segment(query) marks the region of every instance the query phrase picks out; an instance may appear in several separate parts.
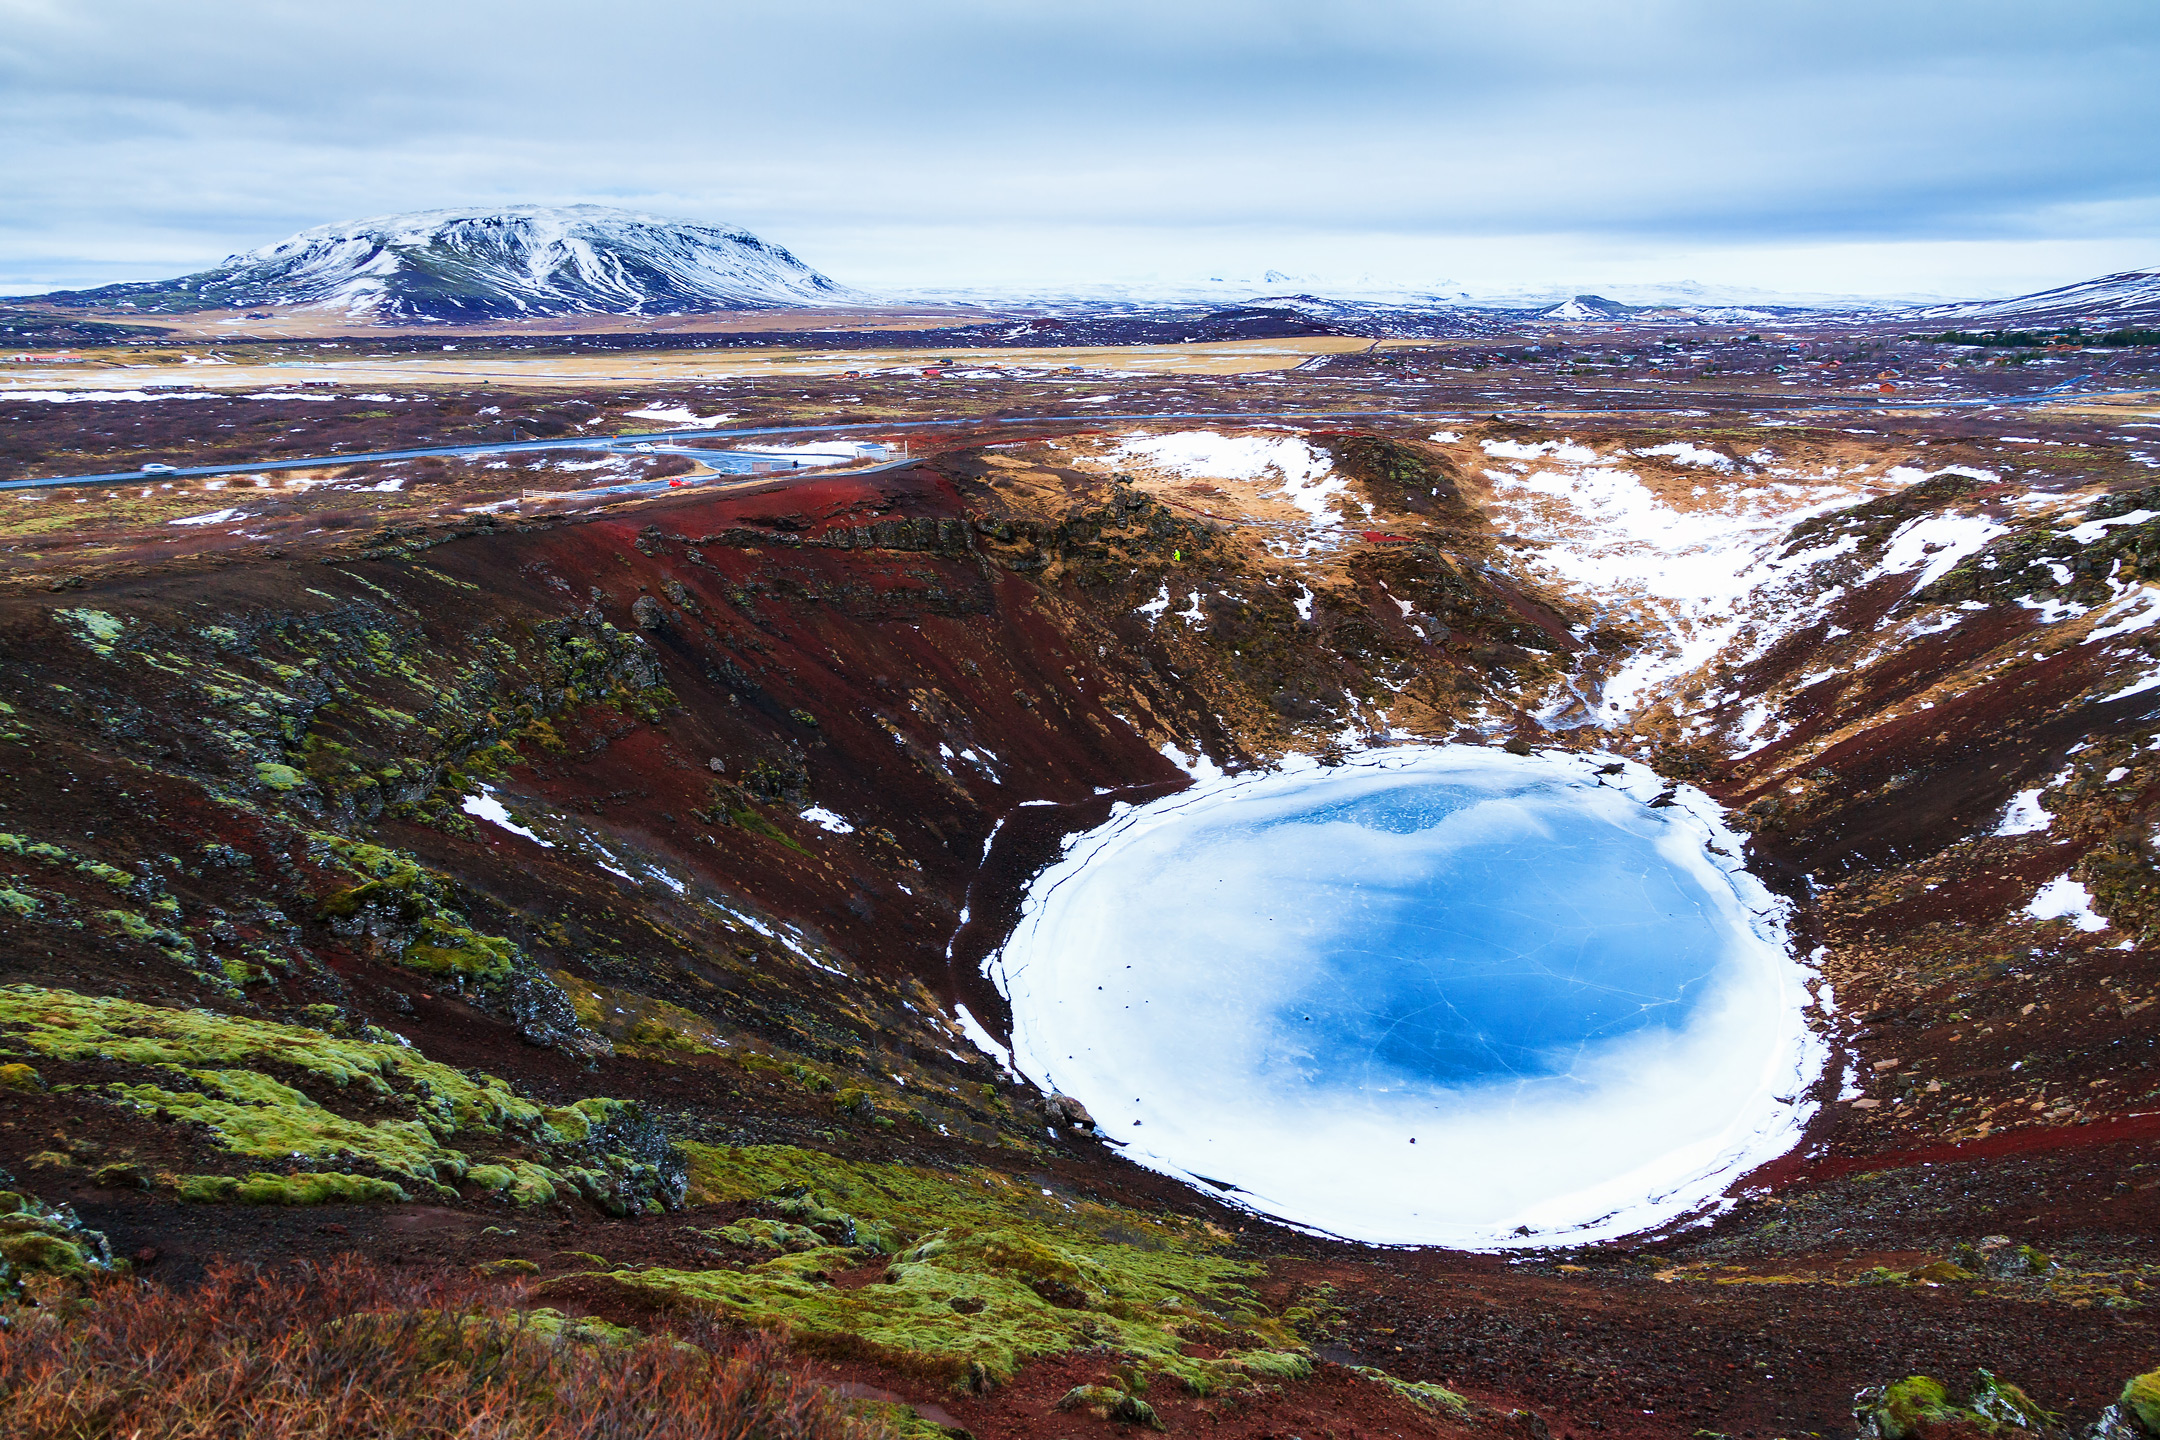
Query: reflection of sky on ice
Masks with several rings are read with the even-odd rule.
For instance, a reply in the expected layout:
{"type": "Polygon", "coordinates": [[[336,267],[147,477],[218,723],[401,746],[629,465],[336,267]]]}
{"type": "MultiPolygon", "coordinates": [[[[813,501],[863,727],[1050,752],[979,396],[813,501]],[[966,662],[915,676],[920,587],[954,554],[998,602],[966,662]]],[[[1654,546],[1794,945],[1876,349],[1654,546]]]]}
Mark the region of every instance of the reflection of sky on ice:
{"type": "Polygon", "coordinates": [[[1221,868],[1266,875],[1265,920],[1304,960],[1274,1018],[1282,1046],[1269,1061],[1303,1067],[1308,1082],[1357,1076],[1368,1086],[1433,1080],[1448,1084],[1569,1072],[1584,1048],[1648,1026],[1677,1027],[1706,989],[1726,943],[1700,884],[1665,862],[1648,839],[1615,827],[1570,825],[1564,796],[1493,798],[1462,787],[1414,784],[1253,825],[1225,817],[1221,868]]]}
{"type": "Polygon", "coordinates": [[[1453,750],[1388,753],[1365,765],[1218,781],[1126,814],[1085,838],[1040,881],[996,971],[1014,1004],[1016,1058],[1035,1078],[1079,1096],[1134,1159],[1238,1185],[1259,1209],[1358,1238],[1467,1244],[1498,1240],[1519,1225],[1584,1234],[1636,1229],[1713,1197],[1739,1160],[1781,1153],[1799,1109],[1770,1097],[1797,1093],[1810,1055],[1797,968],[1750,912],[1774,907],[1749,876],[1730,877],[1705,855],[1706,822],[1680,807],[1652,811],[1641,804],[1659,783],[1640,770],[1601,787],[1586,763],[1453,750]]]}

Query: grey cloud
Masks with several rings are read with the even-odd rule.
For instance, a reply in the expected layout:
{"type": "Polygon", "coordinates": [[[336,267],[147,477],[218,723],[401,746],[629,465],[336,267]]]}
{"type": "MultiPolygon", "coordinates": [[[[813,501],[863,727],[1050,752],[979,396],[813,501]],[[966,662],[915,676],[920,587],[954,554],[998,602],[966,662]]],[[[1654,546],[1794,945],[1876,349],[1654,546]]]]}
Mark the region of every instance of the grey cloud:
{"type": "Polygon", "coordinates": [[[1046,279],[1087,280],[1103,256],[1060,247],[1060,233],[1118,227],[1139,260],[1152,230],[1174,252],[1203,232],[1262,226],[1337,236],[1347,254],[1362,234],[1539,235],[1750,244],[1895,238],[1946,242],[2109,233],[2152,240],[2160,180],[2159,12],[2137,0],[2054,3],[1645,3],[1155,3],[693,4],[318,3],[0,0],[1,287],[170,274],[325,220],[440,204],[582,200],[643,204],[748,224],[808,257],[857,253],[856,233],[971,225],[1030,236],[1046,279]]]}

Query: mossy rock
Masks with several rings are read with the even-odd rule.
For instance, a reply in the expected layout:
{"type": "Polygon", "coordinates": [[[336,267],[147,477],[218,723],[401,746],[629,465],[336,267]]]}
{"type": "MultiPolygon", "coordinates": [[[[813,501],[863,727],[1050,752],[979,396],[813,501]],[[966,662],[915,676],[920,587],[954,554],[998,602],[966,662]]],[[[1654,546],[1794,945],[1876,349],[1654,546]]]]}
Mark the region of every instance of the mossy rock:
{"type": "Polygon", "coordinates": [[[51,1205],[23,1191],[0,1190],[0,1299],[18,1294],[23,1278],[34,1273],[76,1278],[126,1267],[113,1259],[105,1235],[82,1225],[70,1207],[51,1205]]]}
{"type": "Polygon", "coordinates": [[[426,868],[408,853],[327,833],[311,832],[311,839],[364,879],[321,900],[317,911],[326,921],[347,921],[368,911],[386,912],[417,933],[396,953],[399,963],[425,973],[493,985],[510,977],[523,959],[519,946],[505,937],[478,934],[452,903],[454,885],[448,876],[426,868]]]}
{"type": "Polygon", "coordinates": [[[1912,1376],[1877,1389],[1862,1390],[1854,1412],[1864,1432],[1885,1440],[1929,1440],[1952,1436],[2005,1436],[2018,1433],[2033,1435],[2052,1434],[2059,1426],[2059,1418],[2041,1409],[2020,1387],[1998,1379],[1990,1371],[1980,1369],[1964,1405],[1953,1402],[1945,1385],[1928,1376],[1912,1376]]]}
{"type": "Polygon", "coordinates": [[[1975,1381],[1966,1403],[1967,1409],[1974,1414],[1999,1426],[2042,1432],[2051,1430],[2059,1424],[2059,1417],[2044,1410],[2017,1385],[1999,1379],[1991,1372],[1983,1368],[1977,1371],[1975,1381]]]}
{"type": "MultiPolygon", "coordinates": [[[[542,1307],[520,1313],[526,1327],[542,1335],[567,1342],[617,1346],[634,1344],[644,1338],[643,1332],[631,1327],[619,1325],[591,1316],[569,1317],[557,1309],[542,1307]]],[[[530,1262],[499,1262],[529,1266],[530,1262]]]]}
{"type": "Polygon", "coordinates": [[[491,1277],[515,1276],[537,1274],[541,1267],[531,1260],[513,1257],[477,1263],[473,1268],[482,1274],[491,1277]]]}
{"type": "Polygon", "coordinates": [[[1938,1260],[1908,1273],[1907,1278],[1914,1281],[1942,1283],[1966,1281],[1976,1278],[1972,1272],[1951,1260],[1938,1260]]]}
{"type": "Polygon", "coordinates": [[[1156,1430],[1166,1429],[1153,1407],[1122,1389],[1106,1385],[1091,1384],[1072,1387],[1057,1403],[1057,1410],[1070,1413],[1086,1413],[1099,1420],[1139,1425],[1156,1430]]]}
{"type": "Polygon", "coordinates": [[[289,1175],[258,1172],[242,1177],[200,1175],[183,1177],[177,1187],[180,1200],[197,1203],[225,1202],[247,1204],[301,1206],[305,1205],[404,1202],[412,1198],[409,1192],[390,1181],[338,1173],[303,1172],[289,1175]]]}
{"type": "Polygon", "coordinates": [[[1465,1397],[1436,1383],[1405,1381],[1374,1367],[1356,1366],[1355,1371],[1429,1412],[1459,1419],[1468,1414],[1471,1402],[1465,1397]]]}
{"type": "Polygon", "coordinates": [[[785,1253],[792,1253],[821,1248],[828,1243],[825,1238],[807,1227],[760,1217],[747,1217],[741,1221],[706,1233],[733,1245],[785,1253]]]}
{"type": "Polygon", "coordinates": [[[464,1177],[467,1182],[492,1192],[507,1191],[517,1182],[517,1172],[507,1165],[493,1164],[484,1164],[471,1167],[464,1177]]]}
{"type": "Polygon", "coordinates": [[[515,1165],[514,1181],[510,1188],[510,1199],[519,1206],[536,1206],[554,1203],[562,1190],[571,1188],[570,1183],[545,1167],[521,1161],[515,1165]]]}
{"type": "Polygon", "coordinates": [[[2160,1436],[2160,1368],[2132,1378],[2124,1387],[2119,1402],[2123,1410],[2149,1435],[2160,1436]]]}
{"type": "Polygon", "coordinates": [[[89,1268],[83,1248],[62,1236],[40,1230],[15,1233],[0,1233],[0,1258],[18,1270],[73,1274],[86,1273],[89,1268]]]}
{"type": "Polygon", "coordinates": [[[1952,1423],[1960,1418],[1958,1408],[1952,1405],[1945,1387],[1931,1377],[1915,1376],[1886,1385],[1877,1393],[1863,1392],[1858,1417],[1871,1433],[1883,1440],[1918,1440],[1925,1428],[1952,1423]]]}
{"type": "Polygon", "coordinates": [[[257,762],[254,769],[257,782],[272,790],[282,792],[294,790],[308,783],[306,774],[290,765],[274,762],[257,762]]]}
{"type": "Polygon", "coordinates": [[[45,1089],[45,1083],[37,1070],[30,1065],[16,1062],[0,1065],[0,1087],[18,1090],[32,1091],[45,1089]]]}

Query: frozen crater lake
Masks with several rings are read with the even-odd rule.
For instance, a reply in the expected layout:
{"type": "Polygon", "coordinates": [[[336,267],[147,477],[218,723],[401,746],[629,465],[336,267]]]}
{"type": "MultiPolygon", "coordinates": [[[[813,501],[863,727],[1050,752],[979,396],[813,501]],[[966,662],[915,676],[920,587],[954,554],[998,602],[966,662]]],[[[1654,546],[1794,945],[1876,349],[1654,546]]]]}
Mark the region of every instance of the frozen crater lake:
{"type": "Polygon", "coordinates": [[[1713,1204],[1736,1177],[1796,1144],[1826,1052],[1804,1021],[1808,973],[1791,955],[1780,902],[1739,865],[1740,845],[1707,799],[1691,792],[1653,808],[1665,784],[1645,768],[1600,756],[1514,756],[1490,748],[1450,747],[1366,752],[1333,769],[1313,764],[1216,780],[1134,809],[1079,837],[1031,886],[1014,933],[988,968],[1013,1007],[1014,1063],[1039,1085],[1078,1097],[1130,1159],[1223,1190],[1249,1208],[1312,1229],[1370,1242],[1493,1248],[1603,1238],[1643,1230],[1713,1204]]]}

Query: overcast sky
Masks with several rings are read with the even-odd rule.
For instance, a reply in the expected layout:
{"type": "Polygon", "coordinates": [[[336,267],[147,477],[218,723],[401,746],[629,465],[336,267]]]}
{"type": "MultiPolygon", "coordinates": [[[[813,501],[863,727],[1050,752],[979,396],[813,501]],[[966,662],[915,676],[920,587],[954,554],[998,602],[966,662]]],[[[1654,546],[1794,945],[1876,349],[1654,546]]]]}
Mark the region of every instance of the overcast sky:
{"type": "Polygon", "coordinates": [[[1694,279],[1798,292],[2000,294],[2160,263],[2160,11],[2154,0],[1426,0],[874,0],[515,0],[0,0],[0,293],[170,277],[325,221],[443,206],[594,201],[747,226],[845,283],[862,286],[1048,286],[1263,274],[1492,289],[1694,279]]]}

